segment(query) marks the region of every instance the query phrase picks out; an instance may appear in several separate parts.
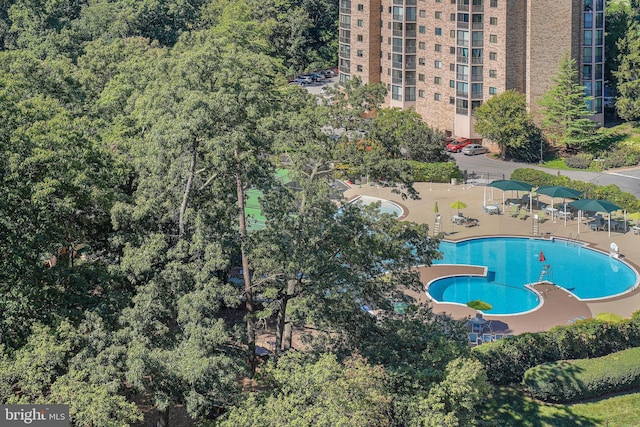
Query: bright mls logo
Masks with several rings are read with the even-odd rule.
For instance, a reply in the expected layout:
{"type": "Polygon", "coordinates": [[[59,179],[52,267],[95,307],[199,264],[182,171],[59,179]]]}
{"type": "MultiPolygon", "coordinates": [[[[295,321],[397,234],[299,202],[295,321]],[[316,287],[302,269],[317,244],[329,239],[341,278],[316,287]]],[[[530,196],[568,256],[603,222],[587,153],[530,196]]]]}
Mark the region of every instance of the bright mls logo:
{"type": "Polygon", "coordinates": [[[29,425],[44,427],[70,427],[69,416],[69,405],[0,405],[0,427],[20,426],[29,425]]]}

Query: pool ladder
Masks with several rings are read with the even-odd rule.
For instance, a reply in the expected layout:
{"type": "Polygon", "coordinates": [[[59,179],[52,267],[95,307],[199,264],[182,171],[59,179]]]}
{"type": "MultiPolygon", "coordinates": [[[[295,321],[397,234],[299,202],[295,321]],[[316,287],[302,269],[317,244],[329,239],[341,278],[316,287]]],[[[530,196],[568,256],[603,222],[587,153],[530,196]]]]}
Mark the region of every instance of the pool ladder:
{"type": "Polygon", "coordinates": [[[547,280],[548,282],[553,283],[553,273],[550,264],[545,264],[542,269],[539,276],[538,282],[542,282],[546,275],[550,276],[550,280],[548,277],[547,280]]]}

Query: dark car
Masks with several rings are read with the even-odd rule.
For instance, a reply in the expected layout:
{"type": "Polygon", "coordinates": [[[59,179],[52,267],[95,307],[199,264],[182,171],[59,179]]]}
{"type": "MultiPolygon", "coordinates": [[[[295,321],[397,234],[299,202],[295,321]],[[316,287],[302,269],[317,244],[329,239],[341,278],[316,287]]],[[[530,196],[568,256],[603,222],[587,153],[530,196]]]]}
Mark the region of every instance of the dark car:
{"type": "Polygon", "coordinates": [[[460,152],[463,148],[472,143],[472,140],[471,140],[467,138],[459,138],[454,141],[449,142],[446,146],[446,150],[450,152],[460,152]]]}
{"type": "Polygon", "coordinates": [[[468,145],[462,149],[462,153],[466,155],[471,155],[484,154],[489,152],[488,148],[478,144],[470,144],[468,145]]]}

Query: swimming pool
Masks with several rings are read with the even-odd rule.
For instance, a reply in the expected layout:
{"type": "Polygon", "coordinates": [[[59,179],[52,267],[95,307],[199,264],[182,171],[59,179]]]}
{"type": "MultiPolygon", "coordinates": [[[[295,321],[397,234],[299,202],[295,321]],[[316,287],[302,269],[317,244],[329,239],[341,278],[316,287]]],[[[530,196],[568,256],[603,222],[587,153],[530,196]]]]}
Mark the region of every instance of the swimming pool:
{"type": "Polygon", "coordinates": [[[374,197],[370,196],[366,196],[362,195],[364,196],[359,196],[353,199],[350,203],[361,203],[364,205],[369,205],[377,202],[381,203],[380,204],[379,212],[383,213],[396,215],[398,217],[402,217],[404,214],[404,209],[399,205],[395,203],[388,200],[374,197]]]}
{"type": "Polygon", "coordinates": [[[560,239],[551,240],[530,238],[504,237],[492,237],[467,240],[456,243],[444,241],[440,245],[440,250],[443,254],[443,259],[434,261],[434,264],[458,264],[484,266],[488,269],[486,277],[449,277],[433,281],[428,288],[428,293],[435,301],[465,304],[469,301],[479,299],[490,303],[493,307],[487,314],[512,314],[534,310],[540,303],[539,297],[524,285],[546,280],[569,291],[582,300],[600,299],[624,293],[634,288],[638,283],[638,277],[635,270],[622,261],[574,242],[560,239]],[[545,276],[541,274],[545,265],[550,266],[545,276]],[[544,261],[540,261],[540,253],[544,254],[544,261]]]}

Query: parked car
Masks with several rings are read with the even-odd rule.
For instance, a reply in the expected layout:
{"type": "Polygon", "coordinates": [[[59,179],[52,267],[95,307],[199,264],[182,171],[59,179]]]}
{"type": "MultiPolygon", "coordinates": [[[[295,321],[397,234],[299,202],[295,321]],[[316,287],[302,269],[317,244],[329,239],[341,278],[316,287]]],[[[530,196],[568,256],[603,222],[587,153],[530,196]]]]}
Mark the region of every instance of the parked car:
{"type": "Polygon", "coordinates": [[[295,79],[294,80],[295,83],[303,85],[307,84],[311,84],[313,81],[310,76],[300,76],[295,79]]]}
{"type": "Polygon", "coordinates": [[[481,145],[477,144],[469,144],[462,149],[462,153],[466,155],[472,155],[483,154],[489,152],[489,150],[485,147],[481,145]]]}
{"type": "Polygon", "coordinates": [[[325,78],[325,76],[321,73],[311,73],[311,78],[312,76],[313,80],[318,82],[324,80],[325,78]]]}
{"type": "Polygon", "coordinates": [[[459,138],[459,139],[449,142],[446,146],[446,150],[450,152],[460,152],[463,148],[472,143],[472,140],[471,140],[467,138],[459,138]]]}

